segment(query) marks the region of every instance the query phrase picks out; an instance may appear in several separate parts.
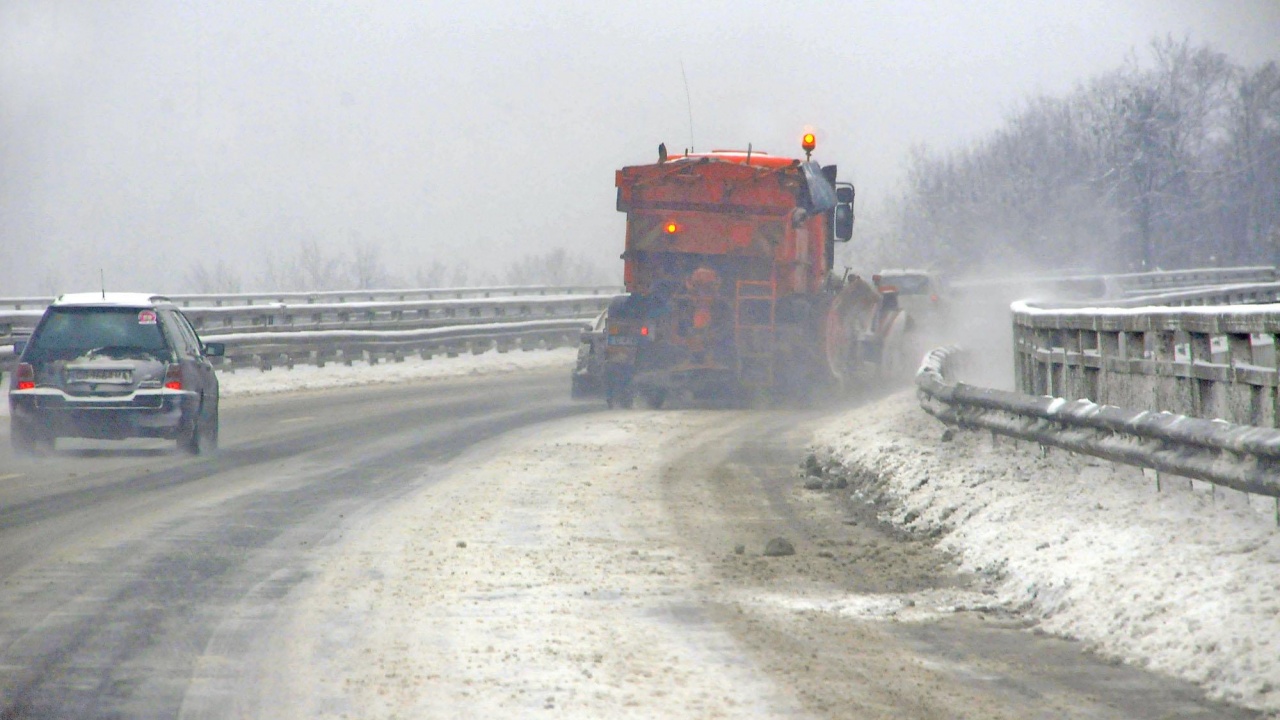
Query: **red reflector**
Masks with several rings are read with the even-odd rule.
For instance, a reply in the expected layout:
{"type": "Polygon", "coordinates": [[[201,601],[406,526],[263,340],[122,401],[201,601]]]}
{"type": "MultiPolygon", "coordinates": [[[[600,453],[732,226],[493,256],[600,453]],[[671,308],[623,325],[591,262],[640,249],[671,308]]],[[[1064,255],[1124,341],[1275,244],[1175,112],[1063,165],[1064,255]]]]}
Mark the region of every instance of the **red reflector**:
{"type": "Polygon", "coordinates": [[[649,334],[649,328],[646,326],[642,326],[640,330],[640,335],[643,336],[648,336],[649,334]]]}
{"type": "Polygon", "coordinates": [[[932,302],[937,302],[939,299],[938,295],[934,294],[930,296],[931,303],[932,302]]]}
{"type": "Polygon", "coordinates": [[[19,363],[15,372],[16,386],[18,390],[25,390],[34,389],[35,385],[35,381],[34,369],[32,365],[27,363],[19,363]]]}
{"type": "Polygon", "coordinates": [[[172,364],[167,367],[164,385],[165,389],[180,390],[183,388],[182,379],[182,369],[180,365],[172,364]]]}

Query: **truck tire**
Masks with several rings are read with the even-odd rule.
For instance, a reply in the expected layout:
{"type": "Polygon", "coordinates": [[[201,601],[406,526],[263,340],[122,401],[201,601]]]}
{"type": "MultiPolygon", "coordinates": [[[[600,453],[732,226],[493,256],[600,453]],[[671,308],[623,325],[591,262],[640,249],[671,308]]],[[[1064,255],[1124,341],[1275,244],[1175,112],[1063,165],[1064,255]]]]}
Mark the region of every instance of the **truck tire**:
{"type": "Polygon", "coordinates": [[[642,396],[647,406],[652,409],[660,409],[663,405],[667,396],[667,391],[664,389],[654,389],[643,392],[642,396]]]}
{"type": "Polygon", "coordinates": [[[626,367],[608,366],[605,373],[605,394],[608,407],[619,407],[628,409],[632,407],[634,402],[634,390],[632,386],[630,369],[626,367]]]}

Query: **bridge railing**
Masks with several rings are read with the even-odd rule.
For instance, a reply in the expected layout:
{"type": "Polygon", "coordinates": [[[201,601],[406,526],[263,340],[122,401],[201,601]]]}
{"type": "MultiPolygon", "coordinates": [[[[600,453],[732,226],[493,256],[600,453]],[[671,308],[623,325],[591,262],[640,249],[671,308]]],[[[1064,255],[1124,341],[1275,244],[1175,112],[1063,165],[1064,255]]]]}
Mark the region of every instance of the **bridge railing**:
{"type": "Polygon", "coordinates": [[[1022,302],[1013,305],[1015,387],[1025,394],[1081,399],[1122,407],[1155,408],[1189,416],[1254,426],[1277,427],[1280,416],[1280,368],[1276,349],[1280,326],[1280,305],[1113,308],[1045,308],[1022,302]]]}

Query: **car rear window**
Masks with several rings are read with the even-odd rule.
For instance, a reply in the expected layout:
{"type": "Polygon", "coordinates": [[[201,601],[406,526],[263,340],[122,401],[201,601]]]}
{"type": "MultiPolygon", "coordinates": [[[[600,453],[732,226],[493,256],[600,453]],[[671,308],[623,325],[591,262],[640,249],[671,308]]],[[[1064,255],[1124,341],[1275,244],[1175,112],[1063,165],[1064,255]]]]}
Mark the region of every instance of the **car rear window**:
{"type": "Polygon", "coordinates": [[[50,309],[30,340],[25,356],[28,360],[68,359],[80,356],[91,350],[111,349],[140,351],[166,357],[169,353],[155,310],[140,308],[84,308],[68,307],[50,309]]]}

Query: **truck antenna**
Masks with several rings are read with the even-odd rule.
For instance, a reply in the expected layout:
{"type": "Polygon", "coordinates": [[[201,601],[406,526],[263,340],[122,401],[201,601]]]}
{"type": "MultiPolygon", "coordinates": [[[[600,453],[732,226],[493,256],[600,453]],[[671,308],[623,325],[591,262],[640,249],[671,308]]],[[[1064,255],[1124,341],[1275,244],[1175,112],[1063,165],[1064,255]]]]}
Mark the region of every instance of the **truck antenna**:
{"type": "Polygon", "coordinates": [[[683,82],[686,93],[686,98],[688,113],[690,132],[690,150],[694,149],[694,128],[690,93],[684,66],[682,58],[680,64],[683,82]]]}
{"type": "Polygon", "coordinates": [[[104,269],[100,267],[100,284],[102,296],[103,300],[105,300],[105,276],[104,269]]]}

